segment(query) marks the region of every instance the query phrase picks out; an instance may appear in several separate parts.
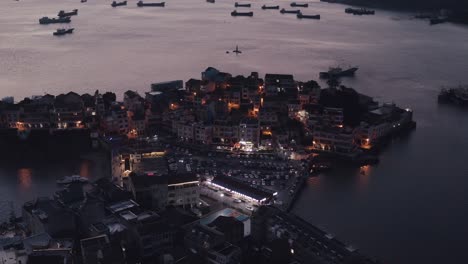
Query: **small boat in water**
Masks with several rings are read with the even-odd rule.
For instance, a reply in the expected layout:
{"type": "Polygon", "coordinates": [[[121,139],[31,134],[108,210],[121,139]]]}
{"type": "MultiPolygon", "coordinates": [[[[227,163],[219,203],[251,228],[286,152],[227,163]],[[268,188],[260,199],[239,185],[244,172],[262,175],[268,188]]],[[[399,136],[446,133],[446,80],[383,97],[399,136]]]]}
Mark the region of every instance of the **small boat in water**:
{"type": "Polygon", "coordinates": [[[287,10],[283,8],[283,9],[280,10],[280,13],[283,14],[299,14],[300,12],[300,10],[287,10]]]}
{"type": "Polygon", "coordinates": [[[74,9],[74,10],[70,12],[66,12],[63,10],[59,11],[58,16],[59,17],[66,17],[73,16],[78,14],[78,9],[74,9]]]}
{"type": "Polygon", "coordinates": [[[138,1],[137,4],[138,7],[163,7],[165,6],[165,2],[155,3],[145,3],[142,1],[138,1]]]}
{"type": "Polygon", "coordinates": [[[44,24],[61,23],[69,23],[71,22],[71,18],[69,17],[62,17],[56,18],[42,17],[39,21],[40,24],[44,24]]]}
{"type": "Polygon", "coordinates": [[[81,3],[86,3],[88,1],[86,0],[81,0],[81,3]]]}
{"type": "Polygon", "coordinates": [[[363,8],[358,9],[350,8],[346,8],[345,11],[345,13],[356,15],[375,15],[375,12],[376,11],[363,8]]]}
{"type": "Polygon", "coordinates": [[[263,4],[262,9],[266,10],[269,9],[274,9],[279,10],[279,5],[275,6],[268,6],[264,5],[263,4]]]}
{"type": "Polygon", "coordinates": [[[237,2],[235,3],[235,7],[246,7],[250,8],[251,6],[251,4],[241,4],[237,2]]]}
{"type": "Polygon", "coordinates": [[[320,18],[320,15],[303,15],[300,11],[297,15],[297,18],[302,19],[315,19],[320,20],[321,16],[320,18]]]}
{"type": "Polygon", "coordinates": [[[62,178],[57,180],[56,183],[59,184],[68,184],[77,182],[84,183],[88,182],[88,179],[80,176],[81,175],[73,175],[71,176],[66,176],[62,178]]]}
{"type": "Polygon", "coordinates": [[[54,36],[60,36],[73,33],[74,29],[75,28],[71,28],[67,29],[61,28],[62,29],[58,29],[54,32],[53,33],[54,36]]]}
{"type": "Polygon", "coordinates": [[[215,3],[215,0],[205,0],[209,3],[215,3]]]}
{"type": "Polygon", "coordinates": [[[295,2],[294,2],[289,5],[292,7],[308,7],[308,4],[299,4],[295,2]]]}
{"type": "Polygon", "coordinates": [[[320,78],[325,79],[333,78],[348,77],[354,76],[356,71],[358,70],[358,67],[354,67],[344,70],[340,67],[332,67],[326,72],[320,72],[319,74],[320,78]]]}
{"type": "Polygon", "coordinates": [[[251,17],[253,16],[253,12],[237,12],[235,9],[232,13],[231,11],[231,16],[247,16],[251,17]]]}
{"type": "Polygon", "coordinates": [[[125,6],[127,5],[127,1],[118,2],[114,1],[113,1],[111,5],[113,7],[121,6],[125,6]]]}

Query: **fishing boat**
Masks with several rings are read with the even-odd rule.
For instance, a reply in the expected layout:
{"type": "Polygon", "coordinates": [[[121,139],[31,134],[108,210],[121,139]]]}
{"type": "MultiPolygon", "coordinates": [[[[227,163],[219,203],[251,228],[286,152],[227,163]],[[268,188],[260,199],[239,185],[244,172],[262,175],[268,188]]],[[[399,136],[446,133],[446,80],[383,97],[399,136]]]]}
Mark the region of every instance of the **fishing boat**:
{"type": "Polygon", "coordinates": [[[81,175],[73,175],[71,176],[66,176],[62,178],[57,180],[56,183],[59,184],[69,184],[77,182],[84,183],[88,182],[88,179],[80,176],[81,175]]]}
{"type": "Polygon", "coordinates": [[[142,1],[138,1],[137,4],[138,7],[163,7],[165,6],[165,2],[153,3],[145,3],[142,1]]]}
{"type": "Polygon", "coordinates": [[[264,10],[270,9],[274,9],[279,10],[279,5],[275,6],[269,6],[263,5],[262,8],[264,10]]]}
{"type": "Polygon", "coordinates": [[[297,18],[302,19],[315,19],[320,20],[321,16],[320,18],[320,15],[305,15],[301,13],[303,12],[299,12],[297,15],[297,18]]]}
{"type": "Polygon", "coordinates": [[[54,36],[60,36],[73,33],[74,29],[75,28],[64,29],[66,28],[61,28],[59,29],[58,29],[54,32],[53,33],[54,36]]]}
{"type": "Polygon", "coordinates": [[[112,7],[125,6],[127,5],[127,1],[118,2],[114,1],[113,1],[111,5],[112,7]]]}
{"type": "Polygon", "coordinates": [[[253,16],[253,12],[237,12],[235,9],[232,13],[231,11],[231,16],[247,16],[251,17],[253,16]]]}

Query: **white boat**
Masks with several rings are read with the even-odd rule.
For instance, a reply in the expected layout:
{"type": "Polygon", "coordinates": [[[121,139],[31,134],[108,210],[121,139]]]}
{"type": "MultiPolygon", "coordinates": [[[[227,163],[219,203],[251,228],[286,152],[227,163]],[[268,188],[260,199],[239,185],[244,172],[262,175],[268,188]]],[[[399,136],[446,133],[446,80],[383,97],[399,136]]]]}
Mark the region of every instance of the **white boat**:
{"type": "Polygon", "coordinates": [[[59,184],[68,184],[72,183],[77,182],[85,183],[88,182],[88,179],[80,176],[81,175],[74,175],[70,176],[66,176],[62,178],[57,180],[56,183],[59,184]]]}

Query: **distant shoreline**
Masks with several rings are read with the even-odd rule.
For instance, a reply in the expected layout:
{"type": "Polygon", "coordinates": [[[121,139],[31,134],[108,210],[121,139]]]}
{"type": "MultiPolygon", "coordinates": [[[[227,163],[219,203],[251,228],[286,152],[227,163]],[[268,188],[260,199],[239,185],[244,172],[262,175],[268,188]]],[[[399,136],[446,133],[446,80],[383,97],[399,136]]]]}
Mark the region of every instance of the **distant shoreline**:
{"type": "Polygon", "coordinates": [[[397,1],[361,0],[333,0],[329,1],[325,0],[320,1],[326,2],[349,5],[372,8],[376,8],[397,11],[402,11],[420,13],[430,13],[436,16],[439,14],[441,10],[447,10],[448,12],[447,21],[450,22],[457,23],[468,24],[468,3],[464,3],[448,5],[444,5],[432,4],[428,3],[420,4],[413,2],[408,4],[408,1],[402,2],[397,1]]]}

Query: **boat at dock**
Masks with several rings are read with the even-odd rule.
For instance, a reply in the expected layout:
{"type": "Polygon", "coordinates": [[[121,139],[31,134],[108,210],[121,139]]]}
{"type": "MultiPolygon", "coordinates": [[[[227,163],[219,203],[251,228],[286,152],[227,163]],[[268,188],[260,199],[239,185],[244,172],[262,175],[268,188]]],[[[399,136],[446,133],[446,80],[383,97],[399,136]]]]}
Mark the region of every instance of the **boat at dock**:
{"type": "Polygon", "coordinates": [[[275,6],[269,6],[263,5],[262,8],[263,10],[274,9],[279,10],[279,5],[275,6]]]}
{"type": "Polygon", "coordinates": [[[138,1],[137,4],[138,7],[163,7],[165,6],[165,2],[153,3],[145,3],[142,1],[138,1]]]}
{"type": "Polygon", "coordinates": [[[283,8],[283,9],[280,10],[280,13],[283,14],[299,14],[300,12],[300,10],[287,10],[283,8]]]}
{"type": "Polygon", "coordinates": [[[77,182],[84,183],[88,182],[88,179],[80,176],[81,175],[73,175],[71,176],[66,176],[62,178],[57,180],[56,183],[59,184],[69,184],[77,182]]]}
{"type": "Polygon", "coordinates": [[[113,1],[111,5],[112,7],[125,6],[127,5],[127,1],[118,2],[114,1],[113,1]]]}
{"type": "Polygon", "coordinates": [[[356,15],[375,15],[375,12],[376,11],[363,8],[356,9],[352,8],[346,8],[345,11],[345,13],[356,15]]]}
{"type": "Polygon", "coordinates": [[[63,29],[65,28],[61,28],[59,29],[58,29],[54,32],[53,33],[54,36],[60,36],[73,33],[74,29],[75,28],[63,29]]]}
{"type": "Polygon", "coordinates": [[[253,16],[253,12],[237,12],[235,9],[232,13],[231,11],[231,16],[247,16],[251,17],[253,16]]]}
{"type": "Polygon", "coordinates": [[[69,23],[71,22],[71,18],[69,17],[62,17],[56,18],[42,17],[39,21],[40,24],[44,24],[61,23],[69,23]]]}
{"type": "Polygon", "coordinates": [[[292,7],[308,7],[308,4],[301,4],[294,2],[293,2],[289,5],[292,7]]]}
{"type": "Polygon", "coordinates": [[[251,6],[251,4],[241,4],[237,2],[235,3],[235,7],[245,7],[250,8],[251,6]]]}
{"type": "Polygon", "coordinates": [[[302,19],[315,19],[320,20],[321,16],[320,18],[320,15],[305,15],[300,12],[297,14],[297,18],[302,19]]]}
{"type": "Polygon", "coordinates": [[[66,12],[63,10],[59,11],[58,16],[59,17],[67,17],[71,16],[78,15],[78,9],[74,9],[74,10],[70,12],[66,12]]]}
{"type": "Polygon", "coordinates": [[[354,76],[356,71],[358,70],[358,67],[354,67],[344,70],[340,67],[332,67],[326,72],[320,72],[319,76],[323,79],[335,78],[346,77],[354,76]]]}

